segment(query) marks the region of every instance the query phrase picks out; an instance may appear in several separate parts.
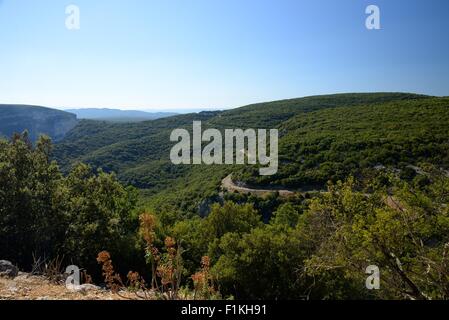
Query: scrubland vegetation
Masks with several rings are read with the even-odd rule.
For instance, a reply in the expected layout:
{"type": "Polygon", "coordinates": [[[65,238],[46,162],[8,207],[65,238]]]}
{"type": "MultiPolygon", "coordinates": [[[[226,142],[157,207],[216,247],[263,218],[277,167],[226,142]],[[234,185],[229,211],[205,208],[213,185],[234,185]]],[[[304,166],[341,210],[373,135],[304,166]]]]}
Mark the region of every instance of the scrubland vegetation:
{"type": "Polygon", "coordinates": [[[0,257],[11,260],[25,269],[33,264],[32,256],[62,257],[67,264],[75,264],[87,270],[95,282],[105,282],[113,292],[126,286],[142,298],[197,299],[447,299],[449,295],[449,220],[448,133],[449,99],[401,94],[371,94],[316,97],[251,106],[220,113],[205,113],[198,116],[210,126],[226,127],[239,120],[252,119],[252,126],[268,125],[280,128],[280,173],[267,179],[253,174],[257,168],[231,166],[172,166],[164,156],[169,151],[168,136],[171,128],[190,125],[195,114],[130,125],[81,122],[52,153],[52,146],[48,138],[41,138],[34,147],[23,134],[0,142],[0,257]],[[249,186],[282,187],[298,191],[294,197],[282,197],[274,193],[263,198],[220,190],[220,181],[230,173],[249,186]],[[365,269],[371,265],[379,266],[381,274],[381,290],[367,290],[365,269]],[[61,161],[61,169],[52,159],[61,161]]]}

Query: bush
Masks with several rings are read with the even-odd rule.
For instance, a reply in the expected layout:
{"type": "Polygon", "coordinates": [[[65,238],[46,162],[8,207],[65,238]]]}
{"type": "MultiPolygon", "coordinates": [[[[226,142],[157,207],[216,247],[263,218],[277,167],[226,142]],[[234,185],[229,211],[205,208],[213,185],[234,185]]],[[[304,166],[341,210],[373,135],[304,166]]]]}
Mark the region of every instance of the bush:
{"type": "Polygon", "coordinates": [[[88,165],[78,164],[66,178],[62,175],[56,163],[50,161],[51,143],[48,137],[41,137],[34,148],[30,142],[26,133],[17,135],[10,141],[0,141],[0,256],[15,262],[23,268],[31,268],[33,255],[37,257],[52,258],[62,255],[67,263],[76,264],[84,268],[96,268],[95,258],[97,252],[108,250],[123,261],[129,261],[127,254],[133,254],[138,220],[131,214],[136,206],[137,196],[135,189],[122,187],[114,175],[100,172],[96,175],[88,165]]]}

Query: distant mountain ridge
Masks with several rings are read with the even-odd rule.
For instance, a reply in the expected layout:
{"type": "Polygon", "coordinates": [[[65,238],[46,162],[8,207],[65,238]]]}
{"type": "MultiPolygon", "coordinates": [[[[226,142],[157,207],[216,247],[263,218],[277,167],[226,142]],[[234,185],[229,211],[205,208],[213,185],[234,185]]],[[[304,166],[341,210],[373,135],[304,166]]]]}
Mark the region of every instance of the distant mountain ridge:
{"type": "Polygon", "coordinates": [[[56,141],[61,140],[67,132],[74,128],[78,123],[77,115],[67,112],[39,106],[23,105],[12,105],[0,104],[0,135],[9,138],[15,133],[21,133],[26,130],[28,131],[31,141],[36,141],[40,135],[47,135],[56,141]]]}
{"type": "Polygon", "coordinates": [[[76,114],[78,119],[91,120],[97,120],[115,122],[135,122],[159,119],[176,115],[178,114],[174,112],[150,112],[135,110],[125,110],[106,108],[87,108],[85,109],[69,109],[64,111],[76,114]]]}

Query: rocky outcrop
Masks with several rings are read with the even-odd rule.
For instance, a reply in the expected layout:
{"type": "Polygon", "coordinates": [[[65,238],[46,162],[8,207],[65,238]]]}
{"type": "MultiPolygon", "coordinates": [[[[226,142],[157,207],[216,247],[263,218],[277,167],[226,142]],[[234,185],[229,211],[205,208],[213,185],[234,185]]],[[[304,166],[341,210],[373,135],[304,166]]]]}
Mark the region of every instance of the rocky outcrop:
{"type": "Polygon", "coordinates": [[[93,291],[97,291],[101,290],[101,287],[93,285],[94,284],[84,284],[80,285],[68,284],[66,286],[68,290],[72,291],[73,292],[84,292],[93,291]]]}
{"type": "Polygon", "coordinates": [[[13,265],[10,261],[2,260],[0,260],[0,277],[2,277],[15,278],[18,274],[19,271],[17,267],[13,265]]]}
{"type": "Polygon", "coordinates": [[[9,138],[15,133],[21,133],[26,130],[27,130],[32,141],[36,141],[40,135],[47,135],[55,141],[61,140],[65,136],[67,132],[74,128],[78,122],[76,115],[66,112],[54,109],[35,106],[19,105],[0,105],[0,135],[9,138]]]}

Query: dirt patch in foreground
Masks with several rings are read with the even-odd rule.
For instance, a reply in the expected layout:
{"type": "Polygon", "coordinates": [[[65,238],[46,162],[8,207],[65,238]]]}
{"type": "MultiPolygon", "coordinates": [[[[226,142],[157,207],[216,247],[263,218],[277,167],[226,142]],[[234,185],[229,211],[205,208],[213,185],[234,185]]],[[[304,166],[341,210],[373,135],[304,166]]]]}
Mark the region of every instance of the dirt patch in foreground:
{"type": "Polygon", "coordinates": [[[75,292],[67,289],[65,285],[52,283],[44,278],[39,276],[34,276],[24,273],[20,273],[17,277],[13,279],[4,278],[0,277],[0,300],[123,300],[125,298],[106,290],[101,289],[79,292],[75,292]]]}

